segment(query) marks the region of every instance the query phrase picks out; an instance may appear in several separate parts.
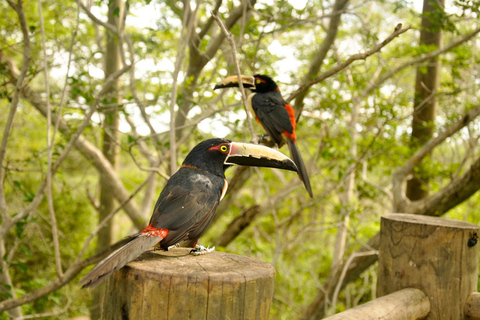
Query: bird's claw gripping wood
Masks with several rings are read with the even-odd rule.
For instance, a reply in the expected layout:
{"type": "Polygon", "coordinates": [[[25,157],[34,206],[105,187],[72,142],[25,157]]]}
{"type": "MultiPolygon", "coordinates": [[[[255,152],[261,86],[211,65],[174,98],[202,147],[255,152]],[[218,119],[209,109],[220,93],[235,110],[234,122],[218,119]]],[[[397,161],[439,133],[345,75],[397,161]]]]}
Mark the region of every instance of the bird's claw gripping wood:
{"type": "Polygon", "coordinates": [[[209,253],[215,251],[215,247],[214,245],[211,249],[209,246],[205,247],[201,245],[196,245],[195,248],[190,251],[190,254],[197,256],[199,255],[203,255],[207,253],[209,253]]]}

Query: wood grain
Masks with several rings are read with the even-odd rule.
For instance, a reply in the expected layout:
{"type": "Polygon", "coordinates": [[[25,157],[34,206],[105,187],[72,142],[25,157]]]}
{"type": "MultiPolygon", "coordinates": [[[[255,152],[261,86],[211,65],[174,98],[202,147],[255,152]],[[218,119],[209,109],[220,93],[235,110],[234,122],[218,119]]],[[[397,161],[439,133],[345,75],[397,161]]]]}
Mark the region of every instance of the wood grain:
{"type": "Polygon", "coordinates": [[[431,311],[426,319],[433,320],[464,319],[464,305],[466,300],[477,288],[479,253],[480,244],[470,246],[469,241],[479,233],[479,226],[470,223],[440,218],[406,214],[390,214],[382,217],[381,224],[377,289],[378,296],[382,296],[404,288],[413,287],[422,290],[429,298],[431,305],[431,311]]]}
{"type": "Polygon", "coordinates": [[[348,310],[324,319],[327,320],[413,320],[424,319],[428,314],[430,310],[430,305],[428,297],[420,290],[412,288],[407,288],[382,297],[348,310]]]}
{"type": "Polygon", "coordinates": [[[271,301],[273,294],[275,269],[269,264],[255,259],[222,252],[213,252],[205,255],[195,256],[189,255],[190,248],[174,248],[167,252],[161,251],[148,251],[113,275],[107,282],[105,302],[102,319],[161,319],[169,320],[180,319],[268,319],[271,301]]]}

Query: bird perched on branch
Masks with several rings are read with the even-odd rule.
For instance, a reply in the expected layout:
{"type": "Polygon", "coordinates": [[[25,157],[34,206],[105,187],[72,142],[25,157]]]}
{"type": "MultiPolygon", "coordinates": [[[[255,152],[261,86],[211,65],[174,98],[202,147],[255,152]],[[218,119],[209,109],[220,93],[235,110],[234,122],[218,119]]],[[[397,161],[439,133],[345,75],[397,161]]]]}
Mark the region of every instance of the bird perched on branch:
{"type": "MultiPolygon", "coordinates": [[[[277,85],[272,78],[266,75],[258,75],[252,76],[241,75],[242,84],[245,88],[251,91],[247,100],[247,107],[256,119],[264,128],[273,141],[280,147],[284,144],[286,139],[293,160],[297,166],[299,175],[304,184],[311,198],[313,196],[309,178],[303,159],[296,144],[297,138],[295,133],[296,123],[295,117],[293,109],[283,98],[277,85]]],[[[238,76],[230,76],[215,85],[214,89],[233,87],[238,87],[239,83],[238,76]]]]}
{"type": "Polygon", "coordinates": [[[124,266],[148,249],[157,244],[163,249],[168,250],[168,248],[181,242],[187,246],[193,247],[192,253],[196,255],[212,251],[215,249],[197,245],[198,240],[204,233],[211,222],[220,201],[223,197],[227,189],[227,182],[225,178],[225,170],[232,165],[239,165],[278,168],[297,172],[297,168],[293,161],[278,151],[264,146],[244,143],[237,143],[218,138],[204,141],[200,143],[192,149],[177,172],[171,176],[156,202],[153,213],[148,226],[122,247],[114,252],[94,267],[79,283],[84,287],[95,287],[105,280],[110,274],[124,266]]]}

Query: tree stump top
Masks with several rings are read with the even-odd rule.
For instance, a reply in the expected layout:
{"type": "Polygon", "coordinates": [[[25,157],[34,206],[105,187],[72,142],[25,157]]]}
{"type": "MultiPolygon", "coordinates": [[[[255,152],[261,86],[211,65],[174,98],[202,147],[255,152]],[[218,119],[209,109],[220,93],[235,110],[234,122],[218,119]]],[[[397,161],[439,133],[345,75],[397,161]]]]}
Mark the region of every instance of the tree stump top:
{"type": "Polygon", "coordinates": [[[222,320],[229,319],[268,320],[271,302],[273,294],[275,269],[270,264],[253,258],[220,252],[214,252],[198,256],[189,255],[191,249],[183,248],[175,248],[168,251],[147,251],[118,271],[107,281],[106,294],[107,299],[103,311],[103,319],[182,320],[222,320]]]}
{"type": "Polygon", "coordinates": [[[418,224],[422,224],[432,226],[457,228],[456,229],[478,230],[480,227],[475,224],[467,222],[436,217],[411,214],[396,213],[392,214],[383,215],[381,219],[386,219],[394,221],[414,223],[418,224]]]}
{"type": "Polygon", "coordinates": [[[127,265],[127,267],[143,271],[147,273],[151,272],[155,273],[161,270],[162,275],[169,276],[195,274],[197,279],[202,278],[224,278],[241,277],[250,280],[271,276],[276,272],[271,264],[251,258],[228,253],[215,251],[204,255],[194,256],[189,253],[191,248],[174,248],[167,251],[148,251],[144,253],[138,258],[127,265]]]}

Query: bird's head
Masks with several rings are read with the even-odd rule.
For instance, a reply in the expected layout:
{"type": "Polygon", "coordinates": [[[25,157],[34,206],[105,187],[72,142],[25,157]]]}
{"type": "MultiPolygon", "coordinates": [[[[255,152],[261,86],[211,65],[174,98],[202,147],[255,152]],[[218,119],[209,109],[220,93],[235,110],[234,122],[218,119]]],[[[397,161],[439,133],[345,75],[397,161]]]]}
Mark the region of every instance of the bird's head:
{"type": "Polygon", "coordinates": [[[272,78],[266,75],[262,75],[258,74],[254,76],[255,90],[257,92],[263,93],[266,92],[276,91],[278,90],[278,86],[277,85],[272,78]]]}
{"type": "MultiPolygon", "coordinates": [[[[241,75],[241,80],[244,87],[254,92],[264,93],[265,92],[277,91],[279,90],[277,85],[271,77],[264,75],[258,74],[252,77],[252,76],[241,75]]],[[[215,85],[214,90],[217,89],[233,87],[239,87],[239,83],[238,76],[230,76],[224,79],[215,85]]]]}
{"type": "Polygon", "coordinates": [[[245,143],[232,142],[226,139],[214,138],[202,142],[193,148],[184,160],[183,165],[196,167],[218,175],[223,175],[226,168],[233,165],[240,165],[262,167],[267,167],[283,169],[298,172],[297,168],[292,160],[282,153],[276,150],[260,145],[245,143]]]}

